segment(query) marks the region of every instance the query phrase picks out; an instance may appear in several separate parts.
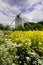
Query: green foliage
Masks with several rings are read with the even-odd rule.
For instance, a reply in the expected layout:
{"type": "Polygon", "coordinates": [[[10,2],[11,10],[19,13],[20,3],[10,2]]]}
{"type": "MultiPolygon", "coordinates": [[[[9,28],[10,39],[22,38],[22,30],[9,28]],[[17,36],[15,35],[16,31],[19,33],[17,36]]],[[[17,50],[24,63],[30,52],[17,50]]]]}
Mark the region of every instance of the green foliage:
{"type": "Polygon", "coordinates": [[[16,27],[14,30],[23,30],[24,31],[33,30],[31,31],[36,30],[41,30],[39,31],[43,30],[43,21],[36,23],[25,23],[23,28],[21,25],[16,27]]]}
{"type": "Polygon", "coordinates": [[[3,30],[10,30],[10,26],[8,25],[4,26],[3,25],[3,30]]]}
{"type": "Polygon", "coordinates": [[[10,30],[14,31],[17,30],[15,31],[20,30],[24,31],[33,30],[31,31],[35,30],[39,30],[39,31],[43,30],[43,21],[36,23],[31,23],[27,22],[29,23],[24,23],[24,27],[21,25],[17,26],[16,28],[12,27],[12,29],[9,25],[3,26],[5,25],[0,24],[0,30],[6,30],[6,31],[10,30]]]}
{"type": "Polygon", "coordinates": [[[13,30],[12,29],[9,25],[6,25],[0,24],[0,30],[7,30],[5,31],[9,30],[13,30]]]}
{"type": "Polygon", "coordinates": [[[4,25],[0,24],[0,30],[3,30],[3,26],[4,25]]]}
{"type": "Polygon", "coordinates": [[[43,30],[43,22],[42,24],[40,23],[29,23],[25,24],[24,28],[27,30],[43,30]]]}
{"type": "Polygon", "coordinates": [[[13,31],[17,30],[15,31],[20,30],[18,31],[22,30],[22,31],[26,29],[23,27],[21,26],[23,25],[20,25],[13,29],[13,31]]]}

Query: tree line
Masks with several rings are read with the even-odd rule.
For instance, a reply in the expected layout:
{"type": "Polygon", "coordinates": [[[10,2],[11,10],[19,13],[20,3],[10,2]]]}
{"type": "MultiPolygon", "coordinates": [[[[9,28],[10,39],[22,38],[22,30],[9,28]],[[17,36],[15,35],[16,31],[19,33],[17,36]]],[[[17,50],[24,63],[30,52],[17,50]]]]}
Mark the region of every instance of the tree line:
{"type": "Polygon", "coordinates": [[[14,30],[26,30],[24,31],[33,30],[43,30],[43,21],[41,21],[37,23],[29,23],[29,22],[24,24],[24,27],[21,26],[21,25],[15,28],[14,30]]]}
{"type": "Polygon", "coordinates": [[[29,22],[24,24],[24,27],[23,27],[20,25],[15,28],[13,27],[8,26],[10,25],[6,25],[6,26],[2,24],[0,24],[0,30],[13,30],[11,31],[20,30],[26,31],[31,30],[43,30],[43,21],[41,21],[37,23],[29,23],[29,22]]]}

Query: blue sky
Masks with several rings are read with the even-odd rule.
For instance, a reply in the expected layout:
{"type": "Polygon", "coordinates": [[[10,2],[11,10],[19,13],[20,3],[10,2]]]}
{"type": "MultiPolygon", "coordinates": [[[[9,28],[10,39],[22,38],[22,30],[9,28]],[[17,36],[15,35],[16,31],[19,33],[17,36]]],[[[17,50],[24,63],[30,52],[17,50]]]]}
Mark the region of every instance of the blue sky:
{"type": "MultiPolygon", "coordinates": [[[[10,25],[10,24],[17,14],[18,14],[22,11],[23,11],[22,14],[21,14],[23,19],[27,20],[25,21],[35,22],[43,20],[43,0],[0,0],[0,23],[6,24],[10,25]],[[28,6],[23,10],[23,9],[28,3],[28,6]],[[15,14],[16,14],[16,15],[15,16],[15,14]]],[[[14,23],[13,24],[14,26],[14,23]]]]}

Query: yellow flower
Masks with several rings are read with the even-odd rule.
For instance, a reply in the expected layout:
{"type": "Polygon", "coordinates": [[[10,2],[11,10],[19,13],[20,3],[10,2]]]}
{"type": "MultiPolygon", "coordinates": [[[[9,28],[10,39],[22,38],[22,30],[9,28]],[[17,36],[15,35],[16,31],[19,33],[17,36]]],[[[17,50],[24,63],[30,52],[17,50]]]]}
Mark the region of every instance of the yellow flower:
{"type": "Polygon", "coordinates": [[[42,45],[41,41],[40,43],[39,41],[39,45],[42,45]]]}

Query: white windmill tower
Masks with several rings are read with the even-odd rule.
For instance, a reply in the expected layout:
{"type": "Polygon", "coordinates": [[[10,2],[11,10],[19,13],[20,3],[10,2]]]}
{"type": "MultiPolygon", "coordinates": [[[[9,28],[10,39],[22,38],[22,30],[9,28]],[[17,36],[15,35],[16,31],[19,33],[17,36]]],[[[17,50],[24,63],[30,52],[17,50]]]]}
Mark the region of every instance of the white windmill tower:
{"type": "Polygon", "coordinates": [[[24,27],[24,23],[25,23],[27,22],[23,19],[21,14],[22,14],[24,9],[28,7],[29,4],[27,4],[21,12],[20,12],[17,16],[15,12],[15,16],[16,15],[15,19],[11,22],[10,26],[13,25],[11,24],[15,22],[15,27],[20,26],[18,25],[22,25],[22,27],[24,27]]]}

